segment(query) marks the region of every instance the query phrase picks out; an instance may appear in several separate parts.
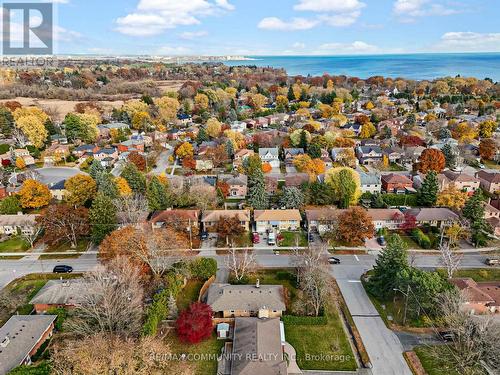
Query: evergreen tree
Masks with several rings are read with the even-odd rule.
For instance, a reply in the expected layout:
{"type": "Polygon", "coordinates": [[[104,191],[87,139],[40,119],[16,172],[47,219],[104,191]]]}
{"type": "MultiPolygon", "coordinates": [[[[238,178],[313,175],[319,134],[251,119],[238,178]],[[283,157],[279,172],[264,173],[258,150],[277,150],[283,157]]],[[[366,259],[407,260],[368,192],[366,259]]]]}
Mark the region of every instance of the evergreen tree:
{"type": "Polygon", "coordinates": [[[299,148],[304,148],[302,149],[307,150],[308,144],[307,135],[305,131],[302,131],[300,135],[299,145],[299,148]]]}
{"type": "Polygon", "coordinates": [[[257,159],[250,157],[246,160],[250,161],[249,162],[247,170],[252,171],[248,176],[248,201],[251,206],[255,209],[267,209],[269,204],[269,198],[267,192],[266,194],[264,176],[261,165],[259,167],[253,164],[259,164],[249,159],[257,159]]]}
{"type": "Polygon", "coordinates": [[[421,206],[430,207],[434,206],[437,200],[437,196],[439,189],[438,184],[437,175],[435,171],[429,171],[426,176],[422,184],[418,197],[418,202],[421,206]]]}
{"type": "Polygon", "coordinates": [[[105,237],[116,229],[117,225],[117,213],[116,208],[111,199],[102,193],[98,193],[92,204],[92,205],[89,211],[89,219],[91,226],[91,235],[92,241],[96,244],[100,244],[105,237]]]}
{"type": "Polygon", "coordinates": [[[407,273],[410,267],[408,263],[407,254],[407,248],[406,244],[399,235],[395,234],[388,238],[387,245],[382,251],[376,261],[376,264],[373,269],[373,273],[369,280],[368,286],[370,291],[375,295],[382,298],[386,298],[394,293],[393,289],[400,287],[405,274],[407,273]]]}
{"type": "Polygon", "coordinates": [[[476,247],[483,246],[487,243],[488,238],[488,234],[492,232],[492,229],[489,223],[485,220],[484,215],[485,210],[483,198],[481,190],[477,190],[474,194],[466,203],[462,211],[463,216],[469,221],[471,233],[472,242],[476,247]]]}
{"type": "Polygon", "coordinates": [[[204,127],[200,127],[197,137],[196,141],[199,145],[200,144],[209,140],[209,137],[204,127]]]}
{"type": "Polygon", "coordinates": [[[382,196],[382,194],[378,193],[376,193],[372,195],[370,205],[373,208],[387,208],[387,205],[382,196]]]}
{"type": "Polygon", "coordinates": [[[104,168],[99,160],[95,159],[94,159],[91,164],[89,170],[89,175],[97,182],[99,175],[105,172],[105,168],[104,168]]]}
{"type": "Polygon", "coordinates": [[[229,140],[227,140],[225,144],[226,152],[230,159],[233,159],[234,155],[234,148],[233,143],[229,140]]]}
{"type": "Polygon", "coordinates": [[[287,96],[288,100],[291,101],[295,100],[295,97],[292,86],[290,86],[288,91],[287,96]]]}
{"type": "Polygon", "coordinates": [[[98,174],[96,181],[98,187],[98,191],[112,199],[118,198],[119,192],[113,176],[109,173],[101,172],[103,173],[98,174]]]}
{"type": "Polygon", "coordinates": [[[447,128],[441,128],[439,132],[438,138],[441,140],[446,139],[448,139],[452,137],[451,131],[447,128]]]}
{"type": "Polygon", "coordinates": [[[144,194],[146,190],[146,181],[145,177],[137,168],[134,164],[129,162],[125,166],[121,174],[121,175],[127,182],[129,186],[135,193],[139,193],[144,194]]]}
{"type": "Polygon", "coordinates": [[[148,204],[150,211],[164,210],[170,206],[170,201],[168,193],[165,185],[161,183],[155,175],[148,184],[146,196],[148,201],[148,204]]]}
{"type": "Polygon", "coordinates": [[[457,158],[456,153],[454,149],[450,144],[446,144],[441,150],[445,156],[446,166],[447,167],[451,169],[455,168],[457,163],[457,158]]]}
{"type": "Polygon", "coordinates": [[[280,200],[280,206],[289,209],[297,209],[303,206],[304,202],[304,194],[296,187],[285,187],[283,190],[283,194],[280,200]]]}
{"type": "Polygon", "coordinates": [[[320,158],[321,156],[321,148],[318,144],[314,143],[310,144],[307,150],[307,154],[313,159],[320,158]]]}
{"type": "Polygon", "coordinates": [[[3,106],[0,106],[0,133],[7,137],[11,135],[14,128],[14,120],[12,114],[9,109],[3,106]]]}
{"type": "Polygon", "coordinates": [[[14,215],[20,212],[22,212],[22,208],[20,203],[19,200],[16,195],[12,195],[0,200],[0,214],[5,215],[14,215]]]}

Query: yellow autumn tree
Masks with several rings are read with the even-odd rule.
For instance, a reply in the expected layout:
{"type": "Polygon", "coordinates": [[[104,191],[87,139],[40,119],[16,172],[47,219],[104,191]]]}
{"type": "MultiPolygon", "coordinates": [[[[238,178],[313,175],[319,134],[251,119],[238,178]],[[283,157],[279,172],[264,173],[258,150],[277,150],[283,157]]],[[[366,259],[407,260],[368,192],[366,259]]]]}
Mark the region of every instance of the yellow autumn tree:
{"type": "Polygon", "coordinates": [[[206,131],[209,136],[213,138],[217,138],[220,135],[222,127],[221,123],[215,118],[211,118],[207,121],[206,126],[206,131]]]}
{"type": "Polygon", "coordinates": [[[97,192],[97,186],[95,180],[91,176],[82,174],[78,174],[65,181],[64,187],[68,193],[66,197],[67,202],[75,206],[80,206],[84,204],[95,196],[97,192]]]}
{"type": "Polygon", "coordinates": [[[228,138],[231,142],[233,146],[234,150],[239,150],[244,142],[245,138],[241,133],[229,129],[224,131],[224,136],[228,138]]]}
{"type": "Polygon", "coordinates": [[[377,131],[375,127],[371,122],[368,122],[363,125],[362,126],[359,137],[365,139],[373,137],[376,133],[377,131]]]}
{"type": "Polygon", "coordinates": [[[17,168],[22,170],[22,169],[26,168],[26,164],[23,158],[22,157],[18,157],[16,160],[15,164],[17,168]]]}
{"type": "Polygon", "coordinates": [[[48,132],[40,118],[34,115],[26,115],[28,116],[19,117],[16,121],[16,127],[22,131],[22,132],[33,145],[38,148],[41,148],[44,144],[48,136],[48,132]]]}
{"type": "Polygon", "coordinates": [[[120,196],[124,197],[129,196],[132,194],[132,190],[129,185],[127,181],[122,177],[116,177],[115,180],[114,180],[118,190],[120,196]]]}
{"type": "Polygon", "coordinates": [[[183,159],[187,157],[192,157],[194,154],[193,146],[189,143],[188,142],[184,142],[179,146],[175,152],[176,156],[180,158],[181,159],[183,159]]]}
{"type": "Polygon", "coordinates": [[[197,93],[194,99],[196,106],[203,110],[207,110],[209,107],[209,100],[208,96],[202,93],[197,93]]]}
{"type": "Polygon", "coordinates": [[[33,107],[25,107],[17,108],[13,113],[14,120],[18,121],[17,120],[23,117],[30,116],[34,116],[38,118],[43,125],[49,118],[49,116],[41,109],[37,107],[31,106],[33,107]]]}
{"type": "Polygon", "coordinates": [[[325,182],[330,184],[339,202],[339,208],[348,208],[349,206],[357,204],[358,200],[361,195],[361,183],[359,174],[354,169],[347,167],[336,167],[338,168],[333,168],[327,171],[325,175],[325,182]]]}
{"type": "Polygon", "coordinates": [[[496,130],[498,126],[497,122],[493,120],[488,120],[481,122],[479,125],[479,133],[481,137],[486,138],[490,138],[496,130]]]}
{"type": "Polygon", "coordinates": [[[178,100],[174,98],[166,96],[153,100],[155,104],[158,108],[161,120],[166,121],[171,121],[175,120],[178,112],[180,108],[180,104],[178,100]]]}
{"type": "Polygon", "coordinates": [[[37,209],[48,205],[51,199],[51,194],[49,188],[44,184],[32,179],[29,179],[24,181],[18,193],[20,203],[23,208],[32,208],[37,209]]]}
{"type": "Polygon", "coordinates": [[[327,104],[319,104],[318,108],[321,112],[321,116],[324,118],[330,118],[335,114],[332,106],[331,106],[327,104]]]}
{"type": "Polygon", "coordinates": [[[123,106],[122,105],[122,110],[126,112],[128,115],[131,120],[137,112],[148,112],[149,106],[145,103],[143,101],[137,100],[130,100],[126,102],[125,102],[123,106]]]}
{"type": "Polygon", "coordinates": [[[371,109],[375,108],[374,104],[370,101],[368,101],[365,106],[365,109],[368,110],[373,110],[371,109]]]}
{"type": "Polygon", "coordinates": [[[148,125],[151,121],[151,118],[148,112],[143,111],[139,111],[134,114],[131,120],[131,124],[133,129],[142,130],[146,130],[148,126],[148,125]]]}
{"type": "Polygon", "coordinates": [[[288,106],[289,102],[288,98],[284,95],[277,95],[276,99],[276,103],[277,107],[282,107],[286,108],[288,106]]]}
{"type": "Polygon", "coordinates": [[[438,194],[436,205],[450,208],[457,211],[462,209],[469,198],[467,192],[459,190],[452,186],[445,189],[438,194]]]}
{"type": "Polygon", "coordinates": [[[253,94],[249,96],[248,100],[248,104],[253,108],[257,110],[261,109],[267,102],[267,97],[261,94],[253,94]]]}

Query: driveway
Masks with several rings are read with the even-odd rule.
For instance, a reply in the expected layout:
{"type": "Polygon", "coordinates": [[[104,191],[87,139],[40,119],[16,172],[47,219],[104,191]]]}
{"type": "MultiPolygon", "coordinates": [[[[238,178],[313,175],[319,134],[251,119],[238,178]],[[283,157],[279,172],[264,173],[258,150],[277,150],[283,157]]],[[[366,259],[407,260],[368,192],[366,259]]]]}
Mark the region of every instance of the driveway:
{"type": "Polygon", "coordinates": [[[360,276],[367,267],[360,261],[358,266],[351,266],[345,269],[342,264],[338,265],[332,266],[332,273],[336,278],[340,289],[359,332],[369,356],[372,366],[372,373],[375,375],[413,375],[402,355],[404,349],[398,338],[392,331],[388,329],[371,302],[360,281],[360,276]]]}
{"type": "Polygon", "coordinates": [[[216,246],[218,236],[215,234],[210,233],[208,238],[207,240],[203,240],[201,244],[201,250],[199,254],[201,256],[212,256],[216,255],[216,251],[214,249],[216,246]]]}

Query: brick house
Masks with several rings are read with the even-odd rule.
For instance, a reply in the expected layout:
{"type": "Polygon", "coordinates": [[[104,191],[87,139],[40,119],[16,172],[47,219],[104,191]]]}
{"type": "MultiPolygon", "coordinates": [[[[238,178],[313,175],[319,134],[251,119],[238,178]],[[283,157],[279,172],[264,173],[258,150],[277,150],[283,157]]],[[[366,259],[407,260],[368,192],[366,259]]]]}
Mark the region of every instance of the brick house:
{"type": "Polygon", "coordinates": [[[245,174],[240,174],[238,175],[219,175],[218,181],[223,182],[227,184],[229,188],[229,197],[238,198],[245,198],[247,194],[247,190],[248,178],[245,174]]]}
{"type": "Polygon", "coordinates": [[[391,173],[387,174],[381,176],[382,188],[386,193],[396,193],[400,194],[413,189],[413,181],[409,178],[404,175],[391,173]]]}
{"type": "Polygon", "coordinates": [[[466,301],[462,308],[472,314],[479,314],[496,313],[500,312],[500,281],[484,282],[476,282],[470,278],[453,278],[448,280],[459,289],[463,294],[466,301]]]}
{"type": "Polygon", "coordinates": [[[243,149],[239,150],[234,154],[233,167],[237,168],[243,165],[245,159],[249,157],[254,155],[256,153],[252,150],[246,149],[243,149]]]}
{"type": "Polygon", "coordinates": [[[218,222],[221,218],[228,218],[237,217],[245,231],[250,231],[250,210],[208,210],[203,212],[201,222],[205,231],[212,232],[216,232],[216,226],[218,222]]]}
{"type": "Polygon", "coordinates": [[[82,295],[86,289],[83,279],[70,279],[66,280],[49,280],[30,301],[29,303],[33,305],[37,314],[44,314],[49,308],[72,308],[76,306],[81,299],[82,295]]]}
{"type": "Polygon", "coordinates": [[[480,171],[476,173],[476,177],[479,179],[480,183],[480,187],[486,191],[493,194],[496,192],[500,191],[500,173],[490,172],[484,171],[480,171]]]}
{"type": "Polygon", "coordinates": [[[187,231],[189,227],[193,235],[197,235],[199,232],[199,228],[200,210],[194,209],[168,209],[161,211],[157,211],[153,213],[149,221],[151,225],[152,229],[158,229],[170,226],[183,231],[187,231]]]}
{"type": "Polygon", "coordinates": [[[287,209],[283,210],[254,210],[254,220],[256,224],[256,232],[262,233],[276,229],[282,231],[289,231],[287,230],[295,231],[300,229],[301,216],[299,210],[295,209],[287,209]]]}
{"type": "Polygon", "coordinates": [[[367,212],[370,217],[371,217],[375,230],[386,228],[390,230],[398,230],[405,220],[404,216],[400,210],[396,209],[381,209],[368,209],[367,212]]]}

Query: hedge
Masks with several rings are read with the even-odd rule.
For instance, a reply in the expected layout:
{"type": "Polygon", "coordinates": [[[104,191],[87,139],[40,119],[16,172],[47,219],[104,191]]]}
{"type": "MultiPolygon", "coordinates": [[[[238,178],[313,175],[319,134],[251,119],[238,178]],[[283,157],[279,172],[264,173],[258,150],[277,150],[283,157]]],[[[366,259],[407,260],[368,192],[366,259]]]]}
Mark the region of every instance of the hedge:
{"type": "Polygon", "coordinates": [[[204,280],[208,280],[212,276],[216,274],[217,270],[217,260],[210,258],[198,258],[194,260],[189,264],[189,269],[192,276],[204,280]]]}
{"type": "Polygon", "coordinates": [[[430,249],[432,245],[430,238],[419,229],[417,228],[416,228],[411,231],[411,236],[422,248],[426,249],[430,249]]]}
{"type": "Polygon", "coordinates": [[[381,194],[382,198],[387,205],[390,206],[407,206],[414,207],[418,206],[417,199],[417,194],[395,194],[389,193],[391,194],[381,194]]]}
{"type": "Polygon", "coordinates": [[[328,319],[326,315],[316,317],[312,316],[300,316],[284,315],[282,318],[284,324],[297,325],[325,325],[328,323],[328,319]]]}

